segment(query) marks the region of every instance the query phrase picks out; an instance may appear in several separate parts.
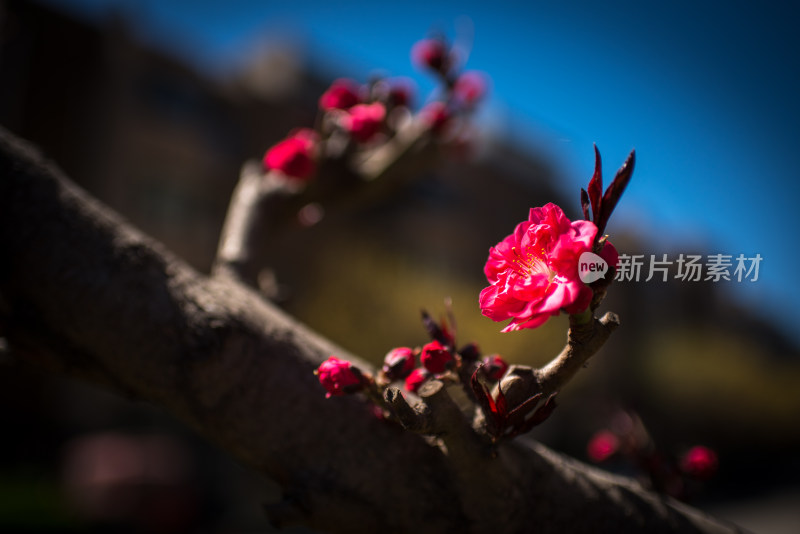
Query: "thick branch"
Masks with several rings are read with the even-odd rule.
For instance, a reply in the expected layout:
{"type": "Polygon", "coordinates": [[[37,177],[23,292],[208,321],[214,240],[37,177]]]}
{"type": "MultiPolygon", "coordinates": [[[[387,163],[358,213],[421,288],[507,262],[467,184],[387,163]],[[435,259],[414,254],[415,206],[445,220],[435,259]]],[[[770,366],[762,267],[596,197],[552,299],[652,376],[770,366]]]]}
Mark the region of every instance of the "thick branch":
{"type": "Polygon", "coordinates": [[[540,446],[514,442],[499,448],[497,460],[468,474],[454,473],[447,456],[420,436],[372,417],[368,405],[358,397],[327,399],[311,371],[331,353],[358,361],[263,301],[257,294],[228,277],[203,277],[81,192],[27,146],[0,130],[0,321],[11,348],[27,354],[47,354],[40,362],[59,371],[103,382],[110,388],[156,403],[250,466],[277,480],[286,489],[287,501],[270,509],[276,521],[299,521],[328,532],[479,532],[489,530],[485,521],[471,523],[468,518],[486,519],[499,498],[513,514],[499,514],[492,529],[507,532],[641,532],[733,532],[730,528],[671,501],[649,494],[634,484],[565,459],[540,446]],[[483,505],[474,488],[485,477],[499,497],[483,505]]]}

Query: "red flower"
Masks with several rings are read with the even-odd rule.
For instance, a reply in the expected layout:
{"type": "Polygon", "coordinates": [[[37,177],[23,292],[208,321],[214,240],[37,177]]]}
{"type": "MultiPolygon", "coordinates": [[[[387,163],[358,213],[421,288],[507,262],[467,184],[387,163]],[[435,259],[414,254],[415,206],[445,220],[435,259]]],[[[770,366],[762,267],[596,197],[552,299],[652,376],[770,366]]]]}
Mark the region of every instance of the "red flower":
{"type": "Polygon", "coordinates": [[[361,372],[347,361],[341,360],[331,355],[327,360],[323,362],[315,372],[318,376],[320,383],[327,391],[326,397],[339,396],[350,393],[354,393],[362,389],[363,385],[363,378],[361,372]]]}
{"type": "Polygon", "coordinates": [[[428,371],[435,374],[444,372],[449,364],[455,359],[450,351],[438,341],[434,340],[423,347],[421,357],[421,363],[428,371]]]}
{"type": "Polygon", "coordinates": [[[487,84],[485,75],[477,71],[467,71],[459,76],[453,88],[453,95],[456,100],[468,106],[474,105],[486,94],[487,88],[487,84]]]}
{"type": "Polygon", "coordinates": [[[579,279],[578,260],[581,254],[591,250],[598,228],[591,222],[582,220],[571,222],[559,207],[551,203],[541,208],[530,209],[529,219],[517,225],[515,231],[491,249],[484,271],[490,284],[481,292],[479,302],[483,314],[495,321],[511,320],[502,332],[539,327],[551,316],[557,315],[563,310],[570,314],[583,312],[588,306],[593,294],[592,290],[579,279]]]}
{"type": "Polygon", "coordinates": [[[430,377],[430,373],[426,369],[422,368],[417,368],[412,371],[410,375],[406,378],[405,383],[405,387],[408,392],[416,393],[422,384],[430,377]]]}
{"type": "Polygon", "coordinates": [[[360,99],[358,95],[358,84],[352,80],[346,79],[337,79],[330,87],[320,98],[319,103],[319,107],[326,111],[334,109],[341,109],[346,110],[359,103],[360,99]]]}
{"type": "Polygon", "coordinates": [[[592,437],[587,446],[587,453],[591,460],[598,462],[604,461],[616,453],[620,445],[618,437],[613,433],[607,430],[603,430],[598,432],[592,437]]]}
{"type": "Polygon", "coordinates": [[[391,350],[385,357],[384,361],[383,370],[384,374],[391,380],[398,380],[407,377],[413,370],[415,366],[415,358],[413,350],[407,347],[400,347],[391,350]]]}
{"type": "Polygon", "coordinates": [[[380,130],[384,119],[386,115],[385,107],[380,103],[373,103],[371,104],[359,104],[351,107],[347,115],[342,116],[342,125],[351,135],[357,141],[363,143],[372,139],[380,130]]]}
{"type": "Polygon", "coordinates": [[[308,129],[298,129],[287,138],[268,149],[263,159],[262,163],[265,170],[274,170],[279,171],[288,177],[300,180],[304,180],[311,176],[315,171],[314,151],[317,137],[315,131],[308,129]]]}
{"type": "Polygon", "coordinates": [[[420,117],[423,122],[428,125],[431,131],[438,134],[442,132],[450,122],[451,114],[444,102],[438,101],[434,101],[425,106],[420,112],[420,117]]]}
{"type": "Polygon", "coordinates": [[[448,70],[450,61],[447,47],[443,40],[434,38],[430,38],[421,40],[414,44],[411,51],[412,62],[418,66],[424,68],[429,68],[435,71],[444,72],[448,70]]]}
{"type": "Polygon", "coordinates": [[[682,457],[680,465],[682,470],[689,475],[699,479],[708,479],[716,472],[718,465],[718,459],[716,453],[710,448],[703,446],[694,446],[682,457]]]}
{"type": "Polygon", "coordinates": [[[509,365],[503,358],[496,354],[495,355],[487,356],[483,361],[484,366],[483,369],[489,379],[496,381],[500,380],[504,375],[508,369],[509,365]]]}

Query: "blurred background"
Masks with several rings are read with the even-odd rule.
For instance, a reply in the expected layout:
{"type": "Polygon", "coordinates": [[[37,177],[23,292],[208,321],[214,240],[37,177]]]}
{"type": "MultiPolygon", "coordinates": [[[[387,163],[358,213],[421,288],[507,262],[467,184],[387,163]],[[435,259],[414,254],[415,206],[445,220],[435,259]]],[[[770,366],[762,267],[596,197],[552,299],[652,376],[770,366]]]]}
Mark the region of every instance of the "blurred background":
{"type": "MultiPolygon", "coordinates": [[[[719,457],[719,471],[709,481],[688,484],[684,497],[694,505],[761,533],[800,531],[800,338],[794,305],[800,297],[794,266],[799,258],[790,230],[798,189],[794,157],[800,119],[797,15],[776,5],[667,3],[643,5],[639,2],[417,3],[100,0],[1,0],[0,5],[0,124],[41,146],[74,180],[204,273],[210,268],[228,200],[244,160],[256,158],[295,127],[313,125],[318,97],[335,77],[365,81],[374,74],[409,77],[417,87],[416,108],[424,104],[435,83],[409,62],[412,43],[437,30],[470,52],[465,64],[491,77],[491,90],[474,121],[477,134],[469,149],[448,155],[397,194],[349,211],[326,210],[324,220],[310,228],[295,225],[270,238],[274,272],[287,295],[281,306],[336,342],[376,364],[390,348],[427,342],[418,314],[421,308],[442,316],[445,297],[452,297],[459,341],[476,341],[485,353],[499,353],[510,362],[543,365],[563,346],[567,321],[563,316],[534,331],[504,334],[476,306],[488,248],[511,232],[533,206],[556,201],[571,217],[579,217],[579,188],[587,185],[594,166],[593,142],[601,150],[607,184],[632,148],[638,152],[634,177],[607,229],[620,252],[631,254],[724,254],[762,257],[758,280],[737,282],[635,281],[615,283],[603,308],[619,313],[623,326],[562,395],[555,415],[533,433],[535,438],[586,461],[586,445],[595,432],[613,425],[621,408],[638,414],[662,454],[678,456],[697,443],[713,448],[719,457]]],[[[226,532],[271,531],[258,505],[276,496],[277,488],[246,471],[157,410],[26,368],[0,350],[0,425],[4,428],[0,461],[0,527],[34,531],[226,532]]],[[[635,476],[636,467],[618,459],[605,467],[635,476]]]]}

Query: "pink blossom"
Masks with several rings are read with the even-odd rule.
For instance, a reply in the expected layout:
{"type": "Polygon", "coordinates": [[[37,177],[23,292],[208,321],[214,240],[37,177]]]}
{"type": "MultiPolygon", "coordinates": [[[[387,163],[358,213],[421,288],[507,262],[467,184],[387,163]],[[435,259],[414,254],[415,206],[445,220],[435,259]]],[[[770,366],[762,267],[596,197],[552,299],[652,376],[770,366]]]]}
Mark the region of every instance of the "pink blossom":
{"type": "Polygon", "coordinates": [[[460,75],[456,81],[453,88],[453,95],[456,100],[468,106],[474,105],[486,94],[487,88],[487,82],[484,74],[477,71],[467,71],[460,75]]]}
{"type": "Polygon", "coordinates": [[[338,396],[359,391],[363,386],[363,381],[361,372],[347,361],[332,356],[323,362],[315,372],[318,376],[320,383],[327,391],[326,397],[338,396]]]}
{"type": "Polygon", "coordinates": [[[358,104],[349,109],[348,114],[342,118],[342,125],[352,136],[358,142],[366,142],[372,139],[380,130],[386,114],[385,106],[378,102],[370,104],[358,104]]]}
{"type": "Polygon", "coordinates": [[[308,129],[298,129],[287,138],[268,149],[263,159],[262,163],[265,170],[274,170],[279,171],[288,177],[300,180],[305,180],[315,172],[316,166],[314,159],[314,151],[317,137],[315,131],[308,129]]]}
{"type": "Polygon", "coordinates": [[[384,374],[391,380],[395,380],[402,379],[409,375],[413,370],[415,366],[415,357],[414,352],[411,348],[405,347],[400,347],[392,349],[385,357],[383,368],[384,374]]]}
{"type": "Polygon", "coordinates": [[[454,360],[452,353],[436,339],[423,347],[420,359],[423,366],[430,372],[435,374],[444,372],[449,364],[454,360]]]}
{"type": "Polygon", "coordinates": [[[429,68],[435,71],[446,72],[449,67],[449,63],[447,46],[443,40],[435,38],[427,38],[419,41],[413,45],[411,52],[411,58],[413,63],[418,66],[424,68],[429,68]]]}
{"type": "Polygon", "coordinates": [[[551,316],[558,315],[562,310],[570,314],[583,312],[591,302],[593,291],[580,280],[578,273],[578,259],[582,253],[591,250],[598,229],[592,222],[582,220],[571,222],[557,205],[550,203],[543,207],[531,209],[528,220],[517,225],[515,231],[491,249],[484,270],[490,285],[481,292],[479,302],[483,314],[495,321],[511,320],[502,332],[539,327],[551,316]]]}
{"type": "Polygon", "coordinates": [[[439,101],[435,101],[426,105],[420,112],[420,117],[423,122],[428,125],[431,131],[438,134],[442,132],[450,122],[451,117],[451,113],[444,102],[439,101]]]}
{"type": "Polygon", "coordinates": [[[616,453],[619,448],[620,443],[618,437],[613,433],[607,430],[603,430],[598,432],[592,437],[587,446],[587,453],[591,460],[598,462],[604,461],[616,453]]]}
{"type": "Polygon", "coordinates": [[[350,108],[360,102],[358,94],[358,84],[352,80],[346,79],[337,79],[330,87],[320,98],[319,103],[319,107],[324,110],[340,109],[345,110],[350,108]]]}
{"type": "Polygon", "coordinates": [[[484,368],[483,366],[484,371],[489,378],[490,379],[496,381],[501,379],[508,369],[509,365],[503,358],[496,354],[494,354],[483,359],[484,368]]]}
{"type": "Polygon", "coordinates": [[[681,469],[686,473],[694,477],[701,479],[705,479],[709,478],[716,472],[718,465],[718,461],[716,453],[710,448],[703,446],[694,446],[681,458],[681,469]]]}
{"type": "Polygon", "coordinates": [[[417,368],[412,371],[410,375],[406,378],[405,383],[405,387],[409,392],[416,393],[422,384],[430,377],[430,373],[424,368],[417,368]]]}

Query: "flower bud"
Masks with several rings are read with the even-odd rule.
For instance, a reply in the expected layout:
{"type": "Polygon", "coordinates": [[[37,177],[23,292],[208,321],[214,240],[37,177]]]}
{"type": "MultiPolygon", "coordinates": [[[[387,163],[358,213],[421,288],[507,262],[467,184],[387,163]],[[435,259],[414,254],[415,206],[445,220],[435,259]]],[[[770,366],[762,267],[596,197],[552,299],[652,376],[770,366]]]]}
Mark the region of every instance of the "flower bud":
{"type": "Polygon", "coordinates": [[[435,101],[430,103],[420,110],[420,118],[428,127],[431,131],[437,134],[442,133],[450,122],[451,114],[446,105],[446,104],[440,101],[435,101]]]}
{"type": "Polygon", "coordinates": [[[390,85],[388,95],[388,100],[391,106],[410,106],[414,93],[412,80],[400,79],[394,79],[390,85]]]}
{"type": "Polygon", "coordinates": [[[592,437],[587,446],[587,453],[590,459],[595,462],[600,462],[604,461],[616,453],[619,448],[620,444],[618,437],[613,433],[607,430],[603,430],[598,432],[592,437]]]}
{"type": "Polygon", "coordinates": [[[327,391],[326,397],[339,396],[360,391],[364,384],[361,372],[349,362],[332,356],[323,362],[315,372],[318,376],[320,383],[327,391]]]}
{"type": "Polygon", "coordinates": [[[503,377],[508,369],[509,365],[499,355],[495,354],[496,355],[487,356],[483,361],[484,366],[483,367],[484,372],[490,380],[497,381],[503,377]]]}
{"type": "Polygon", "coordinates": [[[298,129],[287,138],[268,149],[264,156],[262,163],[265,170],[276,170],[290,178],[302,181],[310,177],[315,171],[314,150],[317,138],[315,131],[308,129],[298,129]]]}
{"type": "Polygon", "coordinates": [[[449,69],[449,60],[447,47],[445,43],[442,39],[434,38],[429,38],[418,41],[412,48],[411,54],[412,62],[419,67],[424,68],[428,68],[434,71],[445,72],[449,69]]]}
{"type": "Polygon", "coordinates": [[[435,374],[444,372],[449,365],[455,360],[450,351],[438,341],[434,340],[423,347],[421,357],[421,363],[429,372],[435,374]]]}
{"type": "Polygon", "coordinates": [[[464,346],[458,351],[463,361],[468,362],[474,362],[478,360],[481,355],[479,346],[475,342],[471,342],[464,346]]]}
{"type": "Polygon", "coordinates": [[[413,370],[405,380],[405,389],[410,392],[416,393],[423,383],[430,377],[430,373],[424,368],[418,368],[413,370]]]}
{"type": "Polygon", "coordinates": [[[681,469],[687,474],[693,477],[704,480],[709,478],[716,472],[718,465],[718,461],[716,453],[710,448],[703,446],[694,446],[682,457],[680,464],[681,469]]]}
{"type": "Polygon", "coordinates": [[[467,71],[460,75],[456,81],[453,88],[453,96],[457,101],[466,106],[474,106],[478,101],[484,97],[487,91],[487,84],[485,75],[477,71],[467,71]]]}
{"type": "Polygon", "coordinates": [[[399,380],[405,378],[414,370],[415,364],[415,358],[413,350],[407,347],[401,347],[390,350],[384,358],[383,373],[391,380],[399,380]]]}
{"type": "Polygon", "coordinates": [[[358,95],[358,85],[354,81],[347,79],[337,79],[330,87],[320,98],[319,103],[319,107],[326,111],[334,109],[339,109],[346,110],[359,103],[360,99],[358,95]]]}
{"type": "Polygon", "coordinates": [[[380,103],[374,103],[370,104],[359,104],[354,106],[349,110],[348,114],[342,117],[342,125],[351,135],[357,141],[363,143],[372,139],[380,130],[384,119],[386,115],[385,107],[380,103]]]}

